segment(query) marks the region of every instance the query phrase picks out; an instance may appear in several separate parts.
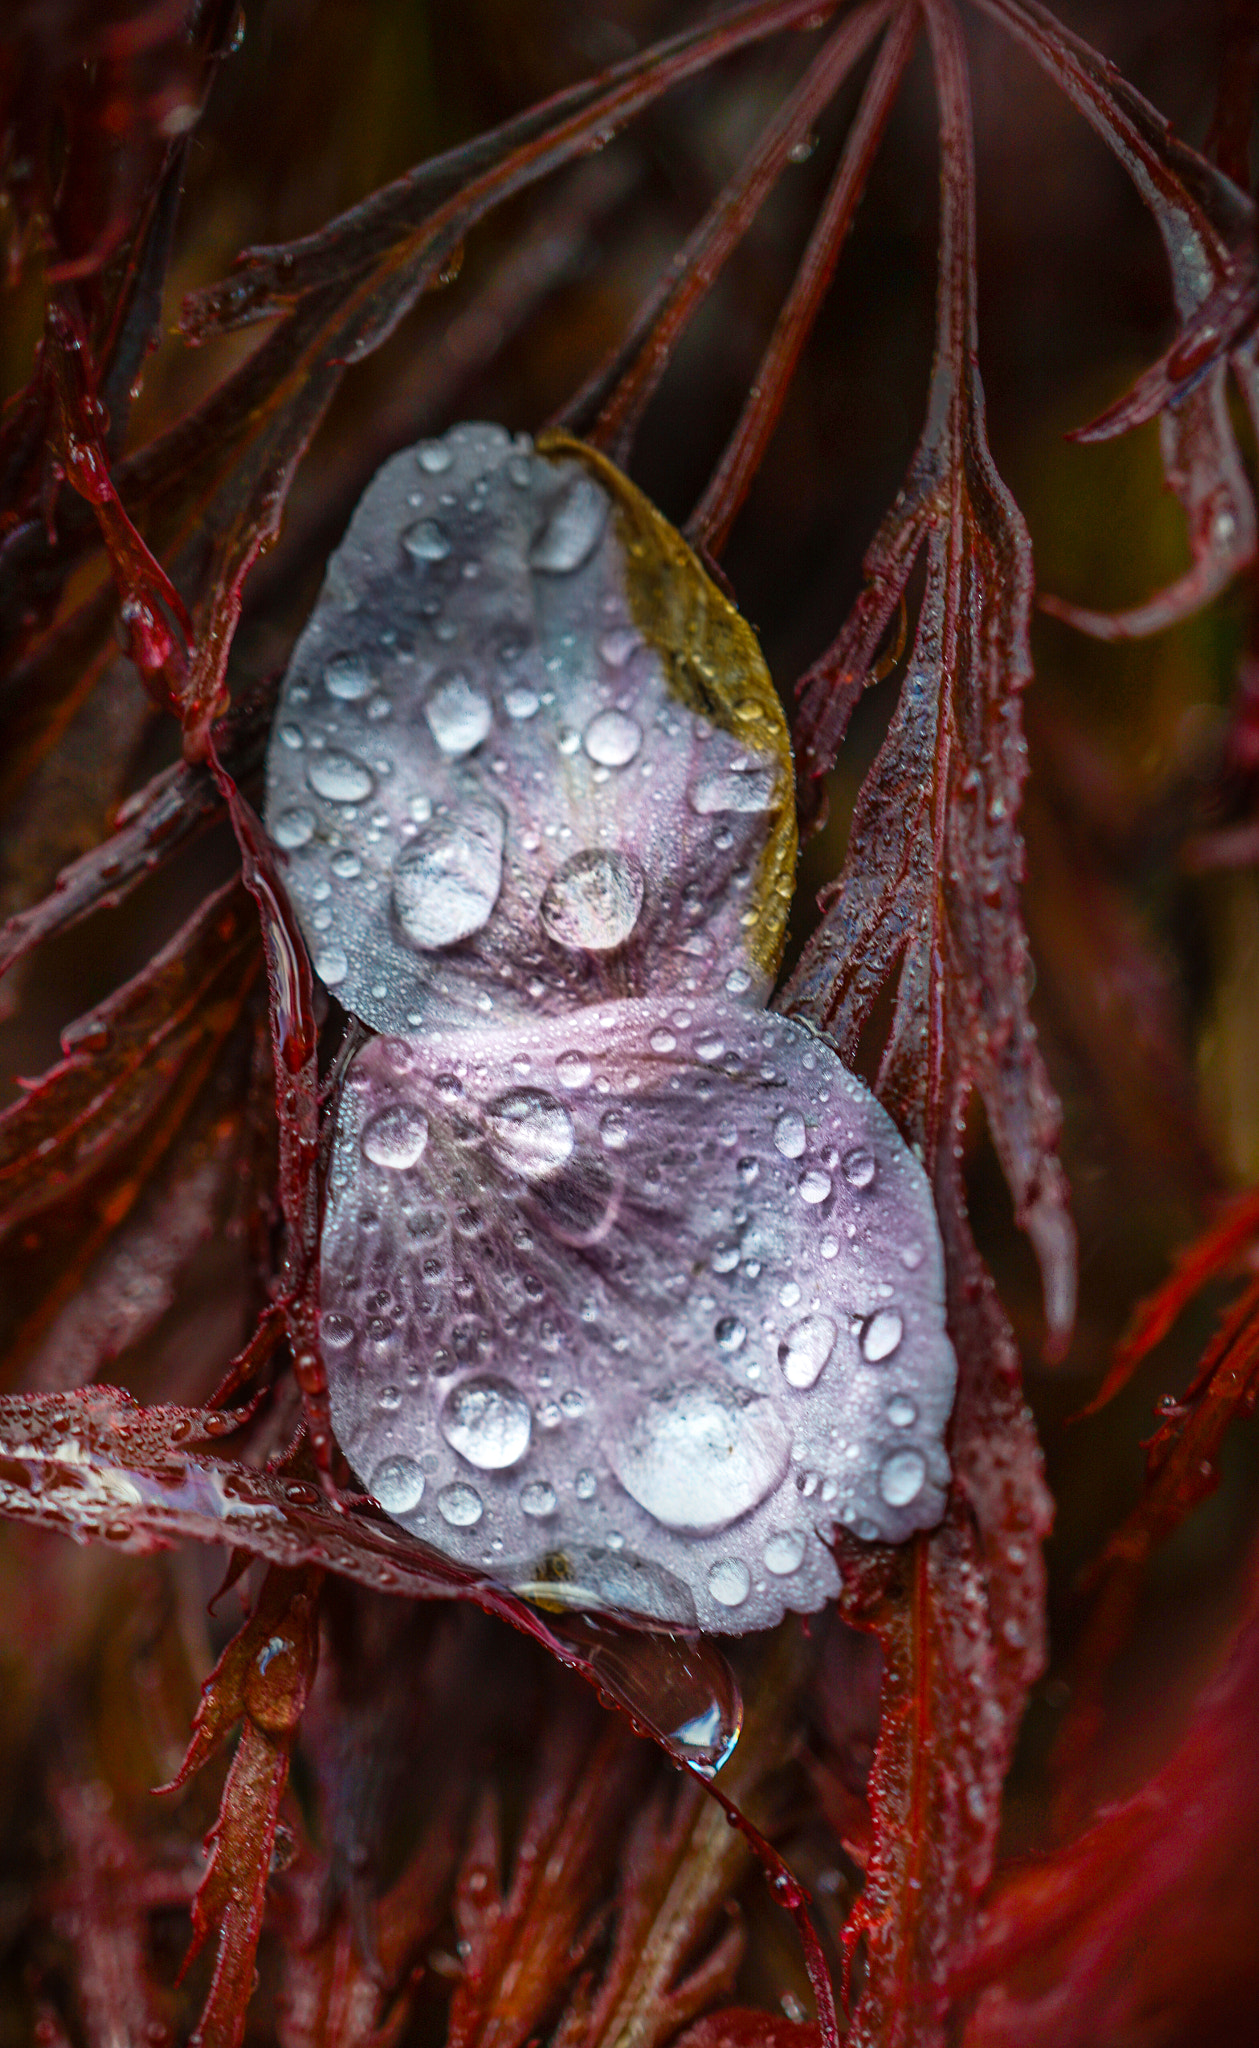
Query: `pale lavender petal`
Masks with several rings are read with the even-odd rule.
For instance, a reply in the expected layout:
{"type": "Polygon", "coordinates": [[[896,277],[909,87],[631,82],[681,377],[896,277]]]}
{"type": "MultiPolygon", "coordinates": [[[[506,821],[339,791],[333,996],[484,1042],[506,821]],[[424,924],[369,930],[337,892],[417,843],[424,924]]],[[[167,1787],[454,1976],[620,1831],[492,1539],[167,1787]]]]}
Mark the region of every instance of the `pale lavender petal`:
{"type": "Polygon", "coordinates": [[[838,1589],[827,1541],[838,1522],[871,1540],[898,1541],[940,1519],[949,1470],[943,1444],[956,1367],[944,1327],[942,1258],[927,1179],[882,1109],[827,1045],[790,1020],[722,1001],[691,1005],[664,998],[590,1005],[562,1018],[370,1042],[348,1075],[330,1177],[323,1245],[323,1341],[336,1431],[356,1473],[388,1511],[443,1552],[531,1594],[735,1633],[772,1626],[786,1610],[815,1610],[838,1589]]]}
{"type": "Polygon", "coordinates": [[[528,438],[470,424],[387,462],[358,506],[286,676],[269,752],[266,815],[317,970],[346,1007],[377,1029],[406,1033],[663,991],[763,1001],[777,963],[790,888],[794,835],[786,729],[749,632],[660,515],[596,458],[537,454],[528,438]],[[631,558],[626,535],[649,537],[631,558]]]}

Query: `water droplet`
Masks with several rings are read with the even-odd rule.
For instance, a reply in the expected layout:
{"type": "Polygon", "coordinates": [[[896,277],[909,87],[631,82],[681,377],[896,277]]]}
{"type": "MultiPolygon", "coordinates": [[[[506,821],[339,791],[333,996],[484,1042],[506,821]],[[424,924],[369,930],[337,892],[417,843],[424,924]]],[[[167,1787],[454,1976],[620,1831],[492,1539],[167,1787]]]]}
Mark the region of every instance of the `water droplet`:
{"type": "Polygon", "coordinates": [[[576,1475],[574,1483],[574,1491],[578,1499],[585,1501],[592,1499],[597,1491],[597,1477],[593,1472],[587,1469],[581,1469],[576,1475]]]}
{"type": "Polygon", "coordinates": [[[917,1408],[912,1399],[902,1394],[897,1394],[890,1397],[886,1405],[886,1410],[889,1421],[894,1427],[901,1428],[912,1426],[917,1418],[917,1408]]]}
{"type": "Polygon", "coordinates": [[[567,1622],[562,1631],[567,1636],[578,1635],[578,1644],[599,1681],[637,1718],[648,1722],[661,1734],[676,1757],[707,1778],[713,1776],[732,1755],[742,1727],[742,1701],[731,1668],[716,1647],[705,1639],[658,1632],[631,1631],[584,1616],[580,1623],[567,1622]]]}
{"type": "Polygon", "coordinates": [[[659,1054],[665,1055],[673,1052],[677,1046],[677,1039],[674,1033],[664,1028],[657,1028],[651,1033],[649,1042],[653,1050],[659,1054]]]}
{"type": "Polygon", "coordinates": [[[884,1462],[879,1473],[879,1491],[884,1501],[891,1507],[905,1507],[912,1503],[919,1493],[926,1478],[926,1462],[921,1453],[914,1448],[905,1448],[892,1453],[884,1462]]]}
{"type": "Polygon", "coordinates": [[[616,1151],[624,1149],[629,1141],[629,1127],[624,1114],[619,1110],[614,1109],[608,1111],[601,1120],[600,1127],[601,1142],[606,1149],[616,1151]]]}
{"type": "Polygon", "coordinates": [[[580,473],[571,480],[551,506],[545,524],[530,549],[529,560],[534,571],[546,574],[565,574],[574,572],[589,558],[601,538],[609,509],[609,499],[592,478],[580,473]]]}
{"type": "Polygon", "coordinates": [[[768,1496],[782,1480],[790,1460],[790,1444],[784,1425],[768,1400],[740,1390],[686,1382],[661,1389],[636,1414],[627,1429],[608,1434],[603,1445],[616,1476],[634,1500],[665,1527],[705,1534],[724,1528],[768,1496]]]}
{"type": "Polygon", "coordinates": [[[421,949],[443,948],[468,937],[485,926],[501,889],[505,828],[502,812],[489,800],[472,800],[454,817],[433,819],[396,858],[393,880],[393,905],[401,928],[412,945],[421,949]]]}
{"type": "Polygon", "coordinates": [[[363,658],[358,655],[348,654],[336,658],[326,666],[323,678],[326,689],[331,696],[345,702],[357,702],[369,696],[375,687],[375,678],[363,658]]]}
{"type": "Polygon", "coordinates": [[[903,1321],[896,1309],[886,1308],[877,1311],[866,1319],[862,1328],[860,1345],[863,1358],[870,1364],[883,1363],[896,1352],[903,1335],[903,1321]]]}
{"type": "Polygon", "coordinates": [[[550,938],[567,948],[599,952],[611,951],[623,944],[633,931],[644,901],[644,877],[641,869],[631,857],[617,850],[587,849],[570,858],[550,877],[539,906],[541,923],[550,938]]]}
{"type": "Polygon", "coordinates": [[[802,1177],[798,1185],[798,1193],[805,1203],[814,1206],[819,1205],[827,1200],[832,1191],[832,1182],[830,1176],[818,1169],[810,1169],[802,1177]]]}
{"type": "Polygon", "coordinates": [[[344,981],[349,972],[349,959],[342,948],[334,946],[326,948],[317,955],[314,961],[315,972],[326,987],[332,988],[344,981]]]}
{"type": "Polygon", "coordinates": [[[714,1327],[714,1336],[718,1347],[726,1353],[735,1353],[745,1344],[747,1337],[747,1327],[736,1317],[728,1316],[720,1319],[714,1327]]]}
{"type": "Polygon", "coordinates": [[[344,880],[354,879],[362,872],[362,862],[359,856],[349,849],[342,849],[335,854],[330,862],[331,871],[337,879],[344,880]]]}
{"type": "Polygon", "coordinates": [[[722,1606],[732,1608],[739,1606],[747,1599],[751,1585],[750,1571],[742,1560],[730,1558],[716,1561],[711,1567],[708,1576],[708,1587],[713,1598],[722,1606]]]}
{"type": "MultiPolygon", "coordinates": [[[[377,1398],[377,1406],[386,1413],[395,1413],[400,1408],[402,1398],[400,1390],[394,1385],[390,1384],[382,1387],[377,1398]]],[[[387,1335],[389,1326],[385,1324],[384,1328],[387,1335]]],[[[369,1335],[373,1325],[369,1324],[369,1335]]]]}
{"type": "Polygon", "coordinates": [[[789,1576],[799,1569],[805,1555],[806,1537],[802,1531],[793,1529],[773,1531],[766,1540],[763,1553],[766,1569],[777,1576],[789,1576]]]}
{"type": "Polygon", "coordinates": [[[372,1118],[363,1131],[361,1144],[365,1157],[374,1164],[396,1171],[406,1170],[415,1165],[425,1152],[429,1134],[428,1120],[422,1111],[410,1105],[399,1103],[385,1109],[372,1118]]]}
{"type": "Polygon", "coordinates": [[[725,1240],[715,1244],[708,1260],[713,1273],[724,1275],[734,1271],[739,1264],[741,1253],[740,1245],[735,1240],[725,1240]]]}
{"type": "Polygon", "coordinates": [[[583,734],[583,745],[590,758],[599,765],[611,768],[621,768],[632,762],[640,750],[643,736],[641,727],[632,717],[613,708],[595,715],[583,734]]]}
{"type": "Polygon", "coordinates": [[[540,708],[540,700],[535,691],[525,685],[517,685],[509,688],[504,692],[504,707],[509,717],[517,721],[525,721],[533,717],[540,708]]]}
{"type": "Polygon", "coordinates": [[[480,1496],[472,1486],[462,1482],[455,1482],[444,1487],[437,1496],[437,1505],[442,1516],[452,1527],[465,1528],[473,1526],[480,1521],[483,1511],[483,1504],[480,1496]]]}
{"type": "Polygon", "coordinates": [[[747,992],[751,985],[752,977],[748,970],[741,967],[737,967],[729,971],[725,979],[725,989],[731,996],[739,996],[747,992]]]}
{"type": "Polygon", "coordinates": [[[414,562],[426,564],[438,562],[447,558],[451,551],[450,541],[436,522],[430,519],[424,519],[411,526],[403,535],[403,546],[414,562]]]}
{"type": "Polygon", "coordinates": [[[918,1242],[913,1242],[903,1247],[900,1254],[902,1263],[906,1270],[915,1271],[921,1264],[924,1256],[923,1247],[918,1242]]]}
{"type": "Polygon", "coordinates": [[[388,1514],[403,1515],[413,1512],[420,1502],[424,1493],[425,1479],[422,1470],[413,1459],[402,1455],[388,1458],[375,1468],[369,1484],[369,1491],[388,1514]]]}
{"type": "Polygon", "coordinates": [[[450,1390],[441,1413],[441,1431],[453,1449],[480,1470],[502,1470],[517,1464],[529,1447],[532,1420],[528,1403],[508,1381],[489,1375],[466,1380],[450,1390]]]}
{"type": "Polygon", "coordinates": [[[690,790],[690,802],[695,811],[702,816],[725,812],[752,814],[768,811],[774,801],[776,777],[772,771],[753,770],[742,772],[726,769],[702,776],[690,790]]]}
{"type": "Polygon", "coordinates": [[[331,802],[358,803],[370,796],[375,786],[373,774],[363,763],[347,753],[335,749],[310,754],[307,763],[307,778],[315,793],[331,802]]]}
{"type": "Polygon", "coordinates": [[[528,1482],[522,1489],[519,1498],[521,1510],[531,1517],[544,1517],[553,1513],[557,1505],[557,1498],[554,1488],[546,1481],[536,1480],[528,1482]]]}
{"type": "Polygon", "coordinates": [[[491,729],[494,716],[488,697],[459,673],[448,677],[432,691],[425,703],[425,716],[438,747],[448,756],[457,758],[467,755],[482,743],[491,729]]]}
{"type": "Polygon", "coordinates": [[[418,465],[427,473],[433,475],[442,474],[451,467],[453,460],[453,453],[444,441],[431,441],[419,444],[416,450],[418,465]]]}
{"type": "Polygon", "coordinates": [[[294,806],[281,813],[276,819],[272,827],[271,835],[276,845],[285,850],[296,850],[306,845],[313,837],[316,827],[315,814],[306,806],[294,806]]]}
{"type": "Polygon", "coordinates": [[[325,1347],[337,1349],[343,1348],[353,1342],[354,1328],[352,1323],[346,1316],[333,1312],[325,1312],[320,1319],[320,1334],[322,1342],[325,1347]]]}
{"type": "Polygon", "coordinates": [[[841,1170],[846,1181],[852,1186],[859,1189],[866,1189],[873,1183],[876,1173],[876,1163],[873,1153],[865,1146],[855,1146],[845,1153],[841,1160],[841,1170]]]}
{"type": "Polygon", "coordinates": [[[797,1110],[786,1110],[779,1116],[774,1125],[773,1138],[777,1151],[786,1158],[798,1158],[804,1153],[806,1141],[806,1127],[802,1116],[797,1110]]]}
{"type": "Polygon", "coordinates": [[[573,1121],[562,1105],[551,1096],[536,1089],[518,1088],[503,1094],[489,1105],[487,1116],[492,1148],[501,1165],[530,1179],[542,1179],[554,1173],[571,1157],[575,1141],[573,1121]]]}
{"type": "Polygon", "coordinates": [[[591,1063],[584,1053],[574,1049],[561,1054],[555,1062],[555,1070],[560,1083],[567,1089],[576,1090],[585,1086],[591,1076],[591,1063]]]}
{"type": "Polygon", "coordinates": [[[808,1389],[815,1385],[830,1359],[838,1336],[837,1323],[823,1312],[807,1316],[790,1328],[778,1348],[779,1365],[788,1384],[799,1389],[808,1389]]]}

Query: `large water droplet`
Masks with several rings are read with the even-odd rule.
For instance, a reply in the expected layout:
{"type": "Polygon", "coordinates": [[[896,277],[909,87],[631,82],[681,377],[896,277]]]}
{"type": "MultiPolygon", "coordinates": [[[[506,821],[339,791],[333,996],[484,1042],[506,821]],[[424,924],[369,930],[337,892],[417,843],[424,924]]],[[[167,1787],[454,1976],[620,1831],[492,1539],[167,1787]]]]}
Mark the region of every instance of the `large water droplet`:
{"type": "Polygon", "coordinates": [[[412,945],[422,949],[443,948],[469,936],[485,926],[501,889],[505,828],[501,810],[488,800],[469,800],[455,817],[433,819],[398,856],[393,875],[393,905],[401,928],[412,945]]]}
{"type": "Polygon", "coordinates": [[[371,1119],[364,1129],[361,1142],[364,1155],[371,1163],[400,1172],[414,1166],[425,1152],[429,1134],[429,1121],[420,1109],[401,1103],[386,1108],[371,1119]]]}
{"type": "Polygon", "coordinates": [[[555,1098],[537,1089],[519,1088],[503,1094],[488,1106],[487,1120],[492,1148],[501,1165],[530,1179],[542,1179],[554,1173],[571,1157],[575,1142],[572,1118],[555,1098]]]}
{"type": "Polygon", "coordinates": [[[580,473],[571,480],[552,504],[544,525],[530,549],[530,565],[536,571],[546,574],[565,574],[574,572],[588,559],[601,538],[609,508],[608,498],[592,478],[580,473]]]}
{"type": "MultiPolygon", "coordinates": [[[[513,1590],[550,1608],[610,1610],[642,1619],[693,1628],[697,1620],[695,1602],[688,1586],[673,1574],[623,1548],[566,1544],[564,1548],[507,1573],[513,1590]]],[[[611,1624],[592,1619],[556,1625],[563,1634],[580,1629],[583,1641],[589,1632],[606,1633],[611,1624]]]]}
{"type": "Polygon", "coordinates": [[[664,1738],[676,1757],[706,1777],[714,1776],[734,1751],[742,1727],[742,1702],[736,1680],[724,1657],[711,1642],[656,1633],[630,1632],[589,1623],[586,1659],[602,1684],[638,1718],[648,1721],[664,1738]]]}
{"type": "Polygon", "coordinates": [[[437,745],[448,756],[457,758],[468,754],[481,744],[491,729],[493,714],[489,698],[460,674],[448,676],[435,688],[424,703],[425,716],[437,745]]]}
{"type": "Polygon", "coordinates": [[[583,745],[590,758],[599,765],[611,768],[621,768],[632,762],[640,750],[643,734],[637,721],[625,713],[612,709],[596,714],[583,734],[583,745]]]}
{"type": "Polygon", "coordinates": [[[895,1353],[903,1337],[903,1322],[900,1314],[893,1307],[876,1311],[866,1319],[862,1328],[860,1346],[863,1358],[869,1363],[878,1364],[885,1361],[895,1353]]]}
{"type": "Polygon", "coordinates": [[[441,561],[447,558],[452,550],[449,539],[435,521],[426,518],[414,524],[403,534],[403,545],[411,559],[420,564],[427,564],[441,561]]]}
{"type": "Polygon", "coordinates": [[[703,816],[724,812],[752,814],[765,812],[773,803],[777,778],[772,771],[752,770],[741,772],[727,769],[713,772],[701,777],[690,790],[690,801],[695,811],[703,816]]]}
{"type": "Polygon", "coordinates": [[[532,1414],[526,1401],[508,1381],[488,1375],[463,1381],[449,1392],[440,1417],[443,1436],[456,1452],[480,1470],[503,1470],[517,1464],[529,1447],[532,1414]]]}
{"type": "Polygon", "coordinates": [[[369,1484],[369,1490],[384,1510],[393,1515],[404,1515],[412,1512],[420,1503],[424,1492],[425,1478],[420,1466],[411,1458],[401,1455],[386,1459],[374,1469],[369,1484]]]}
{"type": "Polygon", "coordinates": [[[773,1531],[765,1542],[763,1556],[766,1569],[777,1576],[789,1576],[798,1570],[804,1558],[806,1542],[805,1534],[797,1529],[773,1531]]]}
{"type": "Polygon", "coordinates": [[[573,856],[552,875],[540,902],[540,920],[549,937],[566,948],[600,952],[611,951],[623,944],[635,927],[644,899],[644,876],[634,859],[617,850],[587,849],[573,856]]]}
{"type": "Polygon", "coordinates": [[[331,749],[312,754],[307,759],[307,778],[314,792],[329,801],[348,803],[362,802],[371,795],[375,785],[372,773],[363,763],[348,753],[331,749]]]}
{"type": "Polygon", "coordinates": [[[926,1477],[926,1462],[921,1453],[914,1448],[906,1448],[892,1453],[885,1461],[879,1472],[879,1491],[884,1501],[891,1507],[904,1507],[910,1505],[920,1492],[926,1477]]]}
{"type": "Polygon", "coordinates": [[[773,1139],[777,1151],[786,1158],[798,1158],[804,1153],[806,1141],[806,1129],[803,1117],[797,1110],[785,1110],[776,1120],[773,1131],[773,1139]]]}
{"type": "Polygon", "coordinates": [[[348,654],[333,659],[324,670],[324,684],[330,695],[344,702],[357,702],[369,696],[375,687],[375,679],[365,660],[360,655],[348,654]]]}
{"type": "Polygon", "coordinates": [[[729,1558],[716,1561],[709,1570],[708,1587],[713,1598],[723,1607],[734,1608],[745,1602],[751,1589],[751,1575],[746,1563],[739,1559],[729,1558]]]}
{"type": "Polygon", "coordinates": [[[437,1496],[437,1505],[442,1516],[452,1527],[465,1528],[475,1526],[481,1519],[483,1512],[483,1504],[480,1496],[473,1487],[463,1482],[454,1482],[443,1488],[437,1496]]]}
{"type": "Polygon", "coordinates": [[[271,830],[271,836],[277,846],[286,851],[296,850],[306,845],[313,837],[316,827],[315,814],[307,806],[294,806],[281,813],[275,820],[271,830]]]}
{"type": "Polygon", "coordinates": [[[740,1390],[687,1382],[663,1389],[645,1404],[626,1429],[608,1437],[603,1446],[616,1476],[634,1500],[666,1528],[709,1534],[725,1527],[767,1497],[781,1481],[789,1464],[790,1444],[785,1427],[768,1401],[740,1390]]]}
{"type": "Polygon", "coordinates": [[[819,1379],[831,1356],[838,1336],[837,1323],[823,1312],[807,1316],[790,1328],[778,1348],[778,1356],[783,1375],[789,1385],[799,1389],[810,1389],[819,1379]]]}

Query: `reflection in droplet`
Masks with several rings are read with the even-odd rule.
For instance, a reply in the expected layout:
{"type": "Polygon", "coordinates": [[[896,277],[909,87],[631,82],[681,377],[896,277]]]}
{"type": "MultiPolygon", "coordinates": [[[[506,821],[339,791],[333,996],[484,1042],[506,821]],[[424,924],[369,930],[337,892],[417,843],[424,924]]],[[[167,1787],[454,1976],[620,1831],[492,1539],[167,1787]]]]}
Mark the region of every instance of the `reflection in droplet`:
{"type": "Polygon", "coordinates": [[[797,1529],[773,1531],[765,1542],[763,1556],[766,1569],[777,1576],[789,1576],[798,1570],[804,1558],[806,1539],[804,1533],[797,1529]]]}
{"type": "Polygon", "coordinates": [[[611,1109],[605,1113],[600,1123],[600,1135],[603,1146],[608,1150],[617,1151],[624,1149],[629,1141],[629,1127],[625,1115],[619,1109],[611,1109]]]}
{"type": "Polygon", "coordinates": [[[369,696],[375,687],[375,679],[365,660],[360,655],[348,654],[333,659],[325,668],[323,679],[328,693],[342,702],[357,702],[369,696]]]}
{"type": "Polygon", "coordinates": [[[435,741],[443,753],[454,758],[463,757],[480,745],[490,731],[493,720],[492,707],[486,695],[459,673],[447,677],[431,692],[424,705],[425,716],[435,741]]]}
{"type": "Polygon", "coordinates": [[[816,1313],[805,1317],[789,1329],[778,1349],[778,1356],[783,1375],[790,1386],[806,1390],[816,1384],[831,1357],[838,1335],[837,1323],[825,1313],[816,1313]]]}
{"type": "Polygon", "coordinates": [[[426,518],[414,524],[403,534],[403,545],[410,557],[417,563],[424,564],[442,561],[448,557],[451,551],[450,541],[436,522],[426,518]]]}
{"type": "Polygon", "coordinates": [[[873,1153],[865,1146],[855,1146],[845,1153],[841,1160],[841,1170],[846,1181],[855,1188],[865,1189],[873,1183],[876,1172],[876,1163],[873,1153]]]}
{"type": "Polygon", "coordinates": [[[394,862],[393,906],[403,933],[413,946],[423,949],[443,948],[469,936],[484,927],[498,898],[502,880],[504,823],[501,811],[491,801],[470,799],[455,817],[437,817],[421,830],[394,862]]]}
{"type": "Polygon", "coordinates": [[[306,772],[311,788],[321,797],[333,802],[358,803],[370,796],[375,785],[372,773],[363,763],[347,753],[330,749],[308,756],[306,772]]]}
{"type": "Polygon", "coordinates": [[[425,1485],[424,1475],[418,1464],[408,1456],[394,1456],[385,1460],[374,1469],[368,1489],[387,1514],[402,1515],[413,1512],[422,1499],[425,1485]]]}
{"type": "Polygon", "coordinates": [[[551,1096],[537,1089],[517,1088],[498,1097],[488,1106],[487,1121],[492,1148],[501,1165],[530,1179],[541,1179],[557,1171],[572,1155],[575,1140],[573,1121],[562,1105],[551,1096]]]}
{"type": "Polygon", "coordinates": [[[455,1482],[444,1487],[437,1496],[437,1505],[442,1516],[452,1527],[463,1528],[471,1527],[480,1521],[483,1513],[483,1504],[480,1496],[472,1486],[462,1482],[455,1482]]]}
{"type": "Polygon", "coordinates": [[[296,850],[306,845],[313,836],[316,828],[315,814],[307,806],[293,806],[281,813],[275,820],[271,830],[271,835],[276,845],[287,851],[296,850]]]}
{"type": "Polygon", "coordinates": [[[900,1343],[903,1335],[903,1320],[894,1308],[884,1308],[877,1311],[867,1318],[862,1328],[860,1346],[863,1358],[870,1364],[880,1364],[893,1355],[900,1343]]]}
{"type": "Polygon", "coordinates": [[[926,1464],[921,1452],[912,1448],[906,1448],[892,1453],[885,1461],[879,1472],[879,1491],[884,1501],[891,1507],[904,1507],[910,1505],[920,1492],[926,1477],[926,1464]]]}
{"type": "Polygon", "coordinates": [[[553,940],[567,948],[599,952],[611,951],[623,944],[633,931],[644,901],[644,873],[632,858],[618,850],[588,849],[573,856],[553,874],[543,894],[539,909],[542,926],[553,940]]]}
{"type": "Polygon", "coordinates": [[[589,557],[601,538],[609,508],[608,497],[589,475],[577,474],[566,486],[551,507],[544,525],[530,550],[529,561],[533,570],[546,574],[567,574],[576,571],[589,557]]]}
{"type": "Polygon", "coordinates": [[[788,1158],[798,1158],[803,1154],[806,1142],[806,1129],[803,1117],[797,1110],[785,1110],[776,1120],[773,1131],[774,1146],[781,1155],[788,1158]]]}
{"type": "Polygon", "coordinates": [[[789,1464],[790,1444],[785,1427],[769,1401],[738,1389],[686,1382],[663,1388],[646,1403],[623,1430],[610,1431],[603,1446],[615,1474],[632,1498],[664,1527],[707,1534],[725,1527],[763,1500],[781,1481],[789,1464]]]}
{"type": "Polygon", "coordinates": [[[632,717],[613,708],[595,715],[583,734],[583,745],[587,754],[596,764],[610,768],[621,768],[632,762],[640,750],[643,736],[641,727],[632,717]]]}
{"type": "Polygon", "coordinates": [[[559,1055],[555,1063],[556,1075],[563,1086],[571,1090],[583,1088],[591,1077],[591,1063],[585,1054],[576,1049],[571,1049],[559,1055]]]}
{"type": "Polygon", "coordinates": [[[448,1393],[440,1418],[442,1433],[455,1452],[482,1470],[502,1470],[517,1464],[528,1448],[531,1431],[531,1415],[527,1401],[507,1380],[488,1375],[463,1381],[448,1393]]]}
{"type": "Polygon", "coordinates": [[[723,1607],[734,1608],[746,1602],[751,1586],[751,1576],[747,1565],[740,1559],[729,1558],[716,1561],[709,1570],[708,1587],[713,1598],[723,1607]]]}
{"type": "Polygon", "coordinates": [[[349,960],[344,950],[338,946],[330,946],[319,952],[314,961],[315,972],[327,988],[335,987],[345,980],[349,972],[349,960]]]}
{"type": "Polygon", "coordinates": [[[656,1631],[631,1630],[594,1616],[570,1617],[557,1625],[557,1632],[583,1655],[602,1686],[637,1718],[651,1724],[677,1758],[707,1778],[713,1776],[732,1755],[742,1729],[743,1708],[738,1686],[727,1660],[710,1640],[656,1631]]]}
{"type": "Polygon", "coordinates": [[[386,1108],[373,1117],[364,1129],[361,1142],[364,1155],[372,1163],[396,1171],[403,1171],[415,1165],[424,1153],[429,1135],[429,1122],[423,1112],[412,1105],[399,1103],[386,1108]]]}

